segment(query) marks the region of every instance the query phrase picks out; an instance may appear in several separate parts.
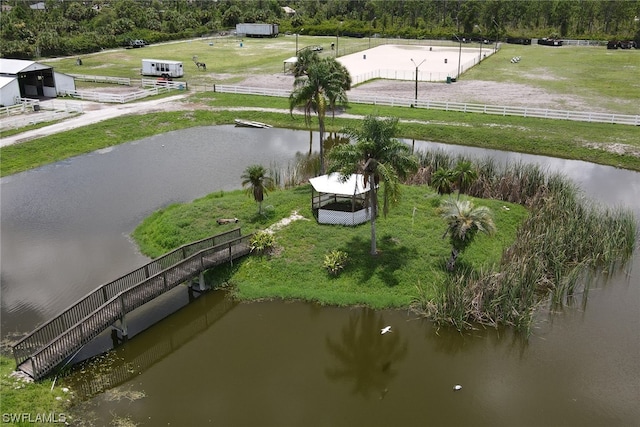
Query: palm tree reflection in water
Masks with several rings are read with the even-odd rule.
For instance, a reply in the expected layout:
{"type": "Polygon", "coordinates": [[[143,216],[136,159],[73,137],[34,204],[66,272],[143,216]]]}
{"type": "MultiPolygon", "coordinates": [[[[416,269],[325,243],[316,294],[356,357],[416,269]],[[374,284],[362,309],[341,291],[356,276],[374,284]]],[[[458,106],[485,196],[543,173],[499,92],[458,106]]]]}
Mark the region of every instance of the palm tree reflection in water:
{"type": "Polygon", "coordinates": [[[379,333],[385,324],[382,314],[368,308],[363,308],[352,313],[346,326],[342,328],[339,339],[333,340],[329,335],[326,339],[326,344],[329,351],[337,360],[337,365],[326,369],[325,374],[329,380],[337,382],[352,383],[351,393],[368,399],[372,393],[377,393],[379,398],[383,398],[389,388],[391,381],[397,374],[397,370],[393,368],[405,358],[408,352],[408,344],[406,340],[402,340],[400,331],[394,328],[394,333],[384,334],[379,333]]]}

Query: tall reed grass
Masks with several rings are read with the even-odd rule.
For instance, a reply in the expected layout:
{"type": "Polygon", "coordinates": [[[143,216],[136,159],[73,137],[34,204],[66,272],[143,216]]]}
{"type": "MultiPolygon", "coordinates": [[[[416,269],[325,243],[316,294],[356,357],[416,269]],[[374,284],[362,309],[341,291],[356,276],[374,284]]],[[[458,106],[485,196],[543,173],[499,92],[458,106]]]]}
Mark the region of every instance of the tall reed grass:
{"type": "MultiPolygon", "coordinates": [[[[461,330],[475,323],[494,326],[509,325],[527,333],[531,330],[536,309],[542,304],[564,304],[580,294],[585,302],[593,280],[615,272],[631,258],[638,239],[637,223],[632,212],[619,208],[606,208],[584,198],[579,189],[565,177],[557,173],[551,174],[536,165],[518,163],[499,165],[492,159],[485,159],[475,163],[479,177],[468,190],[470,196],[497,199],[521,204],[529,208],[530,215],[519,228],[516,241],[504,251],[499,265],[482,272],[463,271],[452,274],[443,285],[434,288],[436,298],[425,298],[430,294],[419,287],[413,308],[439,324],[450,324],[461,330]]],[[[411,183],[430,184],[430,176],[440,168],[448,168],[466,158],[437,151],[417,153],[422,166],[411,183]]]]}

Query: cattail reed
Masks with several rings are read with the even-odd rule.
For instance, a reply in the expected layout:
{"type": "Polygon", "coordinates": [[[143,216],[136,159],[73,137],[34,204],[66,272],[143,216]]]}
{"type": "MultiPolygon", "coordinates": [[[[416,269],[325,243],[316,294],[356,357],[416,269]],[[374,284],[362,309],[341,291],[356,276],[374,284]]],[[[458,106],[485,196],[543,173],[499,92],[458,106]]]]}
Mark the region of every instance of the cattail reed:
{"type": "MultiPolygon", "coordinates": [[[[526,333],[530,332],[537,308],[541,305],[561,305],[572,301],[579,295],[585,305],[589,288],[593,281],[611,274],[625,265],[635,249],[638,236],[637,224],[632,212],[620,208],[610,209],[599,206],[585,198],[575,184],[559,173],[550,174],[536,165],[517,163],[500,166],[492,159],[483,159],[474,164],[479,177],[466,191],[470,196],[496,199],[525,205],[531,213],[521,225],[514,243],[504,250],[500,264],[485,271],[478,272],[462,271],[453,274],[435,288],[435,298],[427,299],[424,292],[419,292],[414,305],[416,309],[439,324],[450,324],[461,330],[475,323],[494,326],[508,325],[526,333]]],[[[450,168],[459,161],[469,159],[437,151],[417,153],[421,163],[422,176],[412,179],[412,183],[430,184],[429,179],[439,168],[450,168]]]]}

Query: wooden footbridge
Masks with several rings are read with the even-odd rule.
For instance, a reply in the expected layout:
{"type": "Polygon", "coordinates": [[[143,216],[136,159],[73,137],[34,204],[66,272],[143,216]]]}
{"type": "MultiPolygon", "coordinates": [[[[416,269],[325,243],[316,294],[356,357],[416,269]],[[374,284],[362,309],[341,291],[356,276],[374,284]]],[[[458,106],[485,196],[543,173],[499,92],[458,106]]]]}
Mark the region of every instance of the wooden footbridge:
{"type": "Polygon", "coordinates": [[[113,327],[119,329],[123,336],[127,336],[126,314],[181,284],[198,277],[198,290],[204,290],[203,271],[246,255],[250,252],[249,242],[251,235],[242,236],[239,228],[182,246],[115,280],[99,287],[54,318],[40,326],[13,346],[13,352],[18,369],[28,374],[36,380],[41,379],[108,328],[113,327]]]}

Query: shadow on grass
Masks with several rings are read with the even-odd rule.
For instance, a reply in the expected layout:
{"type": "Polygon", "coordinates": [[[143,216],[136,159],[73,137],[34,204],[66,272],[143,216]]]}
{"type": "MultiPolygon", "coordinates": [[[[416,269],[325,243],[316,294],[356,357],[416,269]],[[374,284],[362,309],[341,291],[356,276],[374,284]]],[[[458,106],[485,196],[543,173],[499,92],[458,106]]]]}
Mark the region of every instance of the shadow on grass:
{"type": "Polygon", "coordinates": [[[413,253],[405,246],[401,245],[393,238],[389,234],[378,239],[377,246],[378,255],[373,256],[370,254],[371,246],[371,240],[366,240],[359,236],[354,236],[344,247],[339,249],[348,253],[351,261],[345,269],[358,273],[361,277],[361,283],[366,283],[372,276],[377,275],[387,286],[392,287],[396,286],[400,284],[399,280],[394,273],[407,265],[408,260],[415,258],[417,254],[413,253]]]}
{"type": "Polygon", "coordinates": [[[205,276],[205,283],[213,289],[221,289],[228,288],[233,286],[232,279],[238,270],[245,258],[242,258],[235,261],[231,264],[226,263],[219,265],[214,268],[205,271],[204,278],[205,276]]]}

